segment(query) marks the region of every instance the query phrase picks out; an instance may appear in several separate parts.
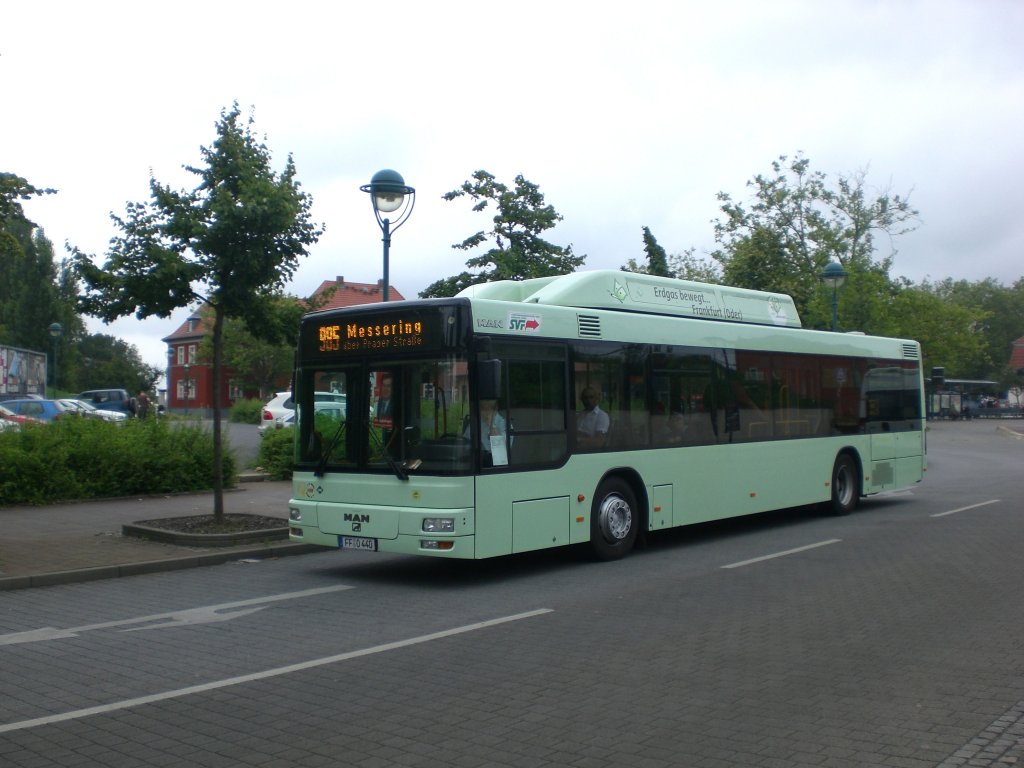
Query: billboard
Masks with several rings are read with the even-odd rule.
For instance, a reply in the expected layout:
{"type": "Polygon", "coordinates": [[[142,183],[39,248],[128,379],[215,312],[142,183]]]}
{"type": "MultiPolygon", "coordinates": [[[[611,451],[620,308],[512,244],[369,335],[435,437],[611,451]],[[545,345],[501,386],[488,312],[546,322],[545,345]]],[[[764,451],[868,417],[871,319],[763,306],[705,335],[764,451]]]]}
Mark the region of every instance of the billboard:
{"type": "Polygon", "coordinates": [[[47,376],[47,355],[43,353],[0,345],[0,394],[9,395],[33,395],[45,396],[47,376]]]}

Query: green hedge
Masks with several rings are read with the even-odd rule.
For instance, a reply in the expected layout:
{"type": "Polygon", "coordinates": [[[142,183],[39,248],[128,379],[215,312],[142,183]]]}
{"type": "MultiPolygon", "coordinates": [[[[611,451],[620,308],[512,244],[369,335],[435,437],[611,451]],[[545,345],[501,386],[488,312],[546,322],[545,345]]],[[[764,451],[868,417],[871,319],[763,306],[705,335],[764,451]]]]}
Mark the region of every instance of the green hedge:
{"type": "Polygon", "coordinates": [[[229,420],[233,423],[260,424],[264,402],[256,399],[244,399],[233,402],[230,411],[229,420]]]}
{"type": "Polygon", "coordinates": [[[268,473],[271,479],[282,480],[291,478],[294,465],[294,428],[269,429],[262,435],[258,458],[258,463],[263,470],[268,473]]]}
{"type": "MultiPolygon", "coordinates": [[[[143,494],[159,494],[212,489],[213,447],[212,433],[202,426],[169,419],[128,420],[119,424],[94,419],[66,418],[50,424],[22,426],[19,431],[4,430],[0,435],[0,505],[43,504],[64,501],[143,494]]],[[[229,450],[224,452],[222,467],[226,485],[234,484],[236,476],[235,460],[229,450]]]]}

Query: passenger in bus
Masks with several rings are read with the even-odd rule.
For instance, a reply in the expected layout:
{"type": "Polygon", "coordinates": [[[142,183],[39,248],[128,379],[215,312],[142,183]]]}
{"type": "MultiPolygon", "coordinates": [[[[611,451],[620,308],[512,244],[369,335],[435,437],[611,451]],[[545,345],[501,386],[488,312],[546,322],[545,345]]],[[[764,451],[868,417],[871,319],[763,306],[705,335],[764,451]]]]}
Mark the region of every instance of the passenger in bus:
{"type": "Polygon", "coordinates": [[[587,386],[583,389],[580,396],[584,408],[577,416],[576,424],[577,428],[577,447],[586,450],[593,450],[601,448],[606,444],[610,423],[609,415],[601,410],[598,404],[599,395],[595,388],[587,386]]]}
{"type": "Polygon", "coordinates": [[[386,450],[391,450],[391,441],[393,433],[394,419],[394,412],[392,400],[392,378],[390,374],[384,374],[380,380],[378,395],[374,416],[373,425],[381,430],[381,441],[386,450]]]}
{"type": "MultiPolygon", "coordinates": [[[[483,466],[494,466],[495,462],[492,453],[494,442],[498,442],[500,450],[505,447],[506,433],[506,421],[498,410],[496,400],[490,399],[484,399],[479,402],[480,428],[480,435],[483,466]]],[[[468,440],[471,436],[470,425],[467,418],[462,435],[468,440]]],[[[503,458],[498,461],[499,465],[507,463],[507,452],[502,449],[503,458]]]]}

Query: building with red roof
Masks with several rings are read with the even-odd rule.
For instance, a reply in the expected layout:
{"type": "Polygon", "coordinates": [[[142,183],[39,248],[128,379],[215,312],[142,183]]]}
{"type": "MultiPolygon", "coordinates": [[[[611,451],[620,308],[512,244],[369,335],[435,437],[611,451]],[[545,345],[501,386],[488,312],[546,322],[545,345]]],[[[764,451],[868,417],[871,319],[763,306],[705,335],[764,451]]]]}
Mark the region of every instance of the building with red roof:
{"type": "MultiPolygon", "coordinates": [[[[181,413],[209,414],[214,401],[213,390],[212,362],[200,359],[199,350],[203,340],[212,333],[212,316],[200,306],[172,333],[161,340],[168,345],[167,394],[167,409],[172,412],[181,413]]],[[[318,309],[332,309],[374,303],[382,301],[383,282],[363,283],[346,281],[343,276],[323,281],[310,298],[311,305],[318,296],[326,300],[318,309]]],[[[219,405],[226,410],[237,400],[249,397],[258,397],[259,393],[239,379],[231,368],[223,370],[219,405]]],[[[389,286],[389,301],[405,301],[404,296],[393,286],[389,286]]],[[[290,374],[281,385],[286,388],[290,374]]]]}

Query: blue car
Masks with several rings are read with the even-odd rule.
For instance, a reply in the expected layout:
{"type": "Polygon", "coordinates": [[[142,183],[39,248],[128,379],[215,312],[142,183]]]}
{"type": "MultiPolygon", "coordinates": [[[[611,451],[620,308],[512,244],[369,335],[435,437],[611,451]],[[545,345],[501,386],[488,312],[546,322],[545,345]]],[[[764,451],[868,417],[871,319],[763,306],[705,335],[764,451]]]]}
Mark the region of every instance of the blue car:
{"type": "Polygon", "coordinates": [[[55,400],[35,399],[16,399],[4,401],[3,405],[7,409],[18,415],[47,422],[52,422],[65,413],[65,409],[61,408],[55,400]]]}

